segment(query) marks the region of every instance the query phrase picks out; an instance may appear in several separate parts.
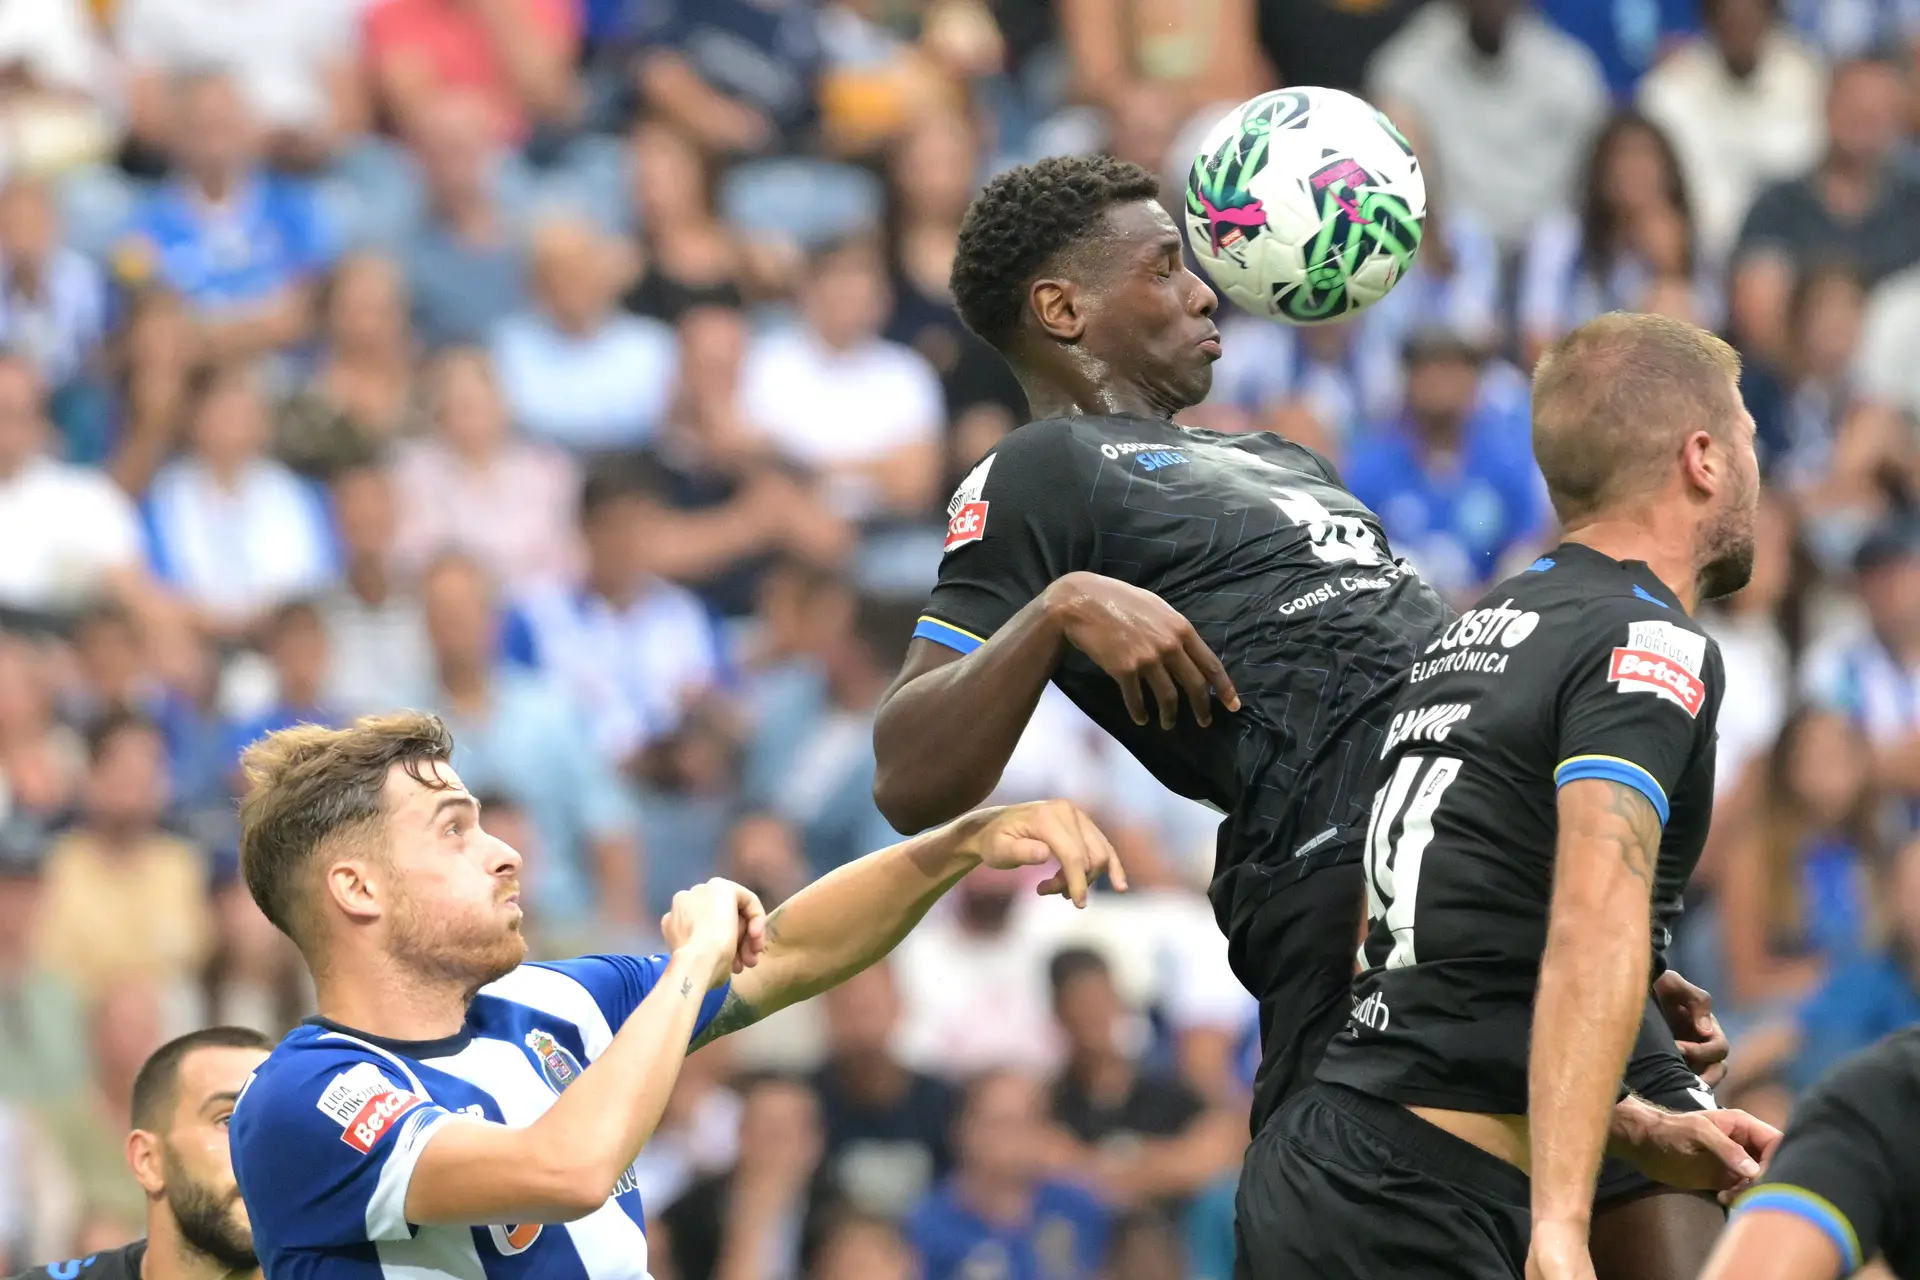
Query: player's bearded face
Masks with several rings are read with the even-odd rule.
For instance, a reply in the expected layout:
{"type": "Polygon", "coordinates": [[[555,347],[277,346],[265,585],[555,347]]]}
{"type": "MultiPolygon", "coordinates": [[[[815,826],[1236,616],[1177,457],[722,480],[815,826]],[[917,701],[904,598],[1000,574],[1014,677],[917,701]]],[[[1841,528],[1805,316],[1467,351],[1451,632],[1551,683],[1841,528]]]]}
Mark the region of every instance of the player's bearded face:
{"type": "Polygon", "coordinates": [[[162,1161],[165,1180],[165,1198],[187,1244],[229,1271],[248,1271],[257,1266],[249,1220],[237,1184],[230,1177],[224,1187],[216,1187],[194,1180],[176,1151],[170,1144],[162,1146],[162,1161]]]}
{"type": "Polygon", "coordinates": [[[393,955],[417,971],[452,979],[477,987],[501,977],[522,962],[527,950],[518,912],[504,913],[502,905],[507,896],[518,893],[518,883],[485,874],[477,868],[458,868],[472,873],[471,878],[440,874],[429,881],[398,878],[389,934],[393,955]]]}
{"type": "Polygon", "coordinates": [[[1751,578],[1755,556],[1757,512],[1760,484],[1750,431],[1736,426],[1726,447],[1732,456],[1734,481],[1714,517],[1703,526],[1701,549],[1702,567],[1697,578],[1702,598],[1717,598],[1741,590],[1751,578]]]}

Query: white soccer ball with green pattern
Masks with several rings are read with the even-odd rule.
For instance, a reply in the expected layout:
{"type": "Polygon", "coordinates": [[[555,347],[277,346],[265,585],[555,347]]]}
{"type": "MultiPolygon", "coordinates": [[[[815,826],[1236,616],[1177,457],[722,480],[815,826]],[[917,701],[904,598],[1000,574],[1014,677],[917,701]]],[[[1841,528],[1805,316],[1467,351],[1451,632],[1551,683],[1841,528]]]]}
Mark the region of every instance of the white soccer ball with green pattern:
{"type": "Polygon", "coordinates": [[[1210,131],[1191,168],[1184,205],[1188,245],[1223,297],[1245,311],[1302,326],[1347,317],[1382,298],[1411,266],[1418,251],[1426,209],[1425,181],[1411,146],[1381,111],[1352,94],[1324,88],[1292,88],[1263,94],[1232,110],[1210,131]]]}

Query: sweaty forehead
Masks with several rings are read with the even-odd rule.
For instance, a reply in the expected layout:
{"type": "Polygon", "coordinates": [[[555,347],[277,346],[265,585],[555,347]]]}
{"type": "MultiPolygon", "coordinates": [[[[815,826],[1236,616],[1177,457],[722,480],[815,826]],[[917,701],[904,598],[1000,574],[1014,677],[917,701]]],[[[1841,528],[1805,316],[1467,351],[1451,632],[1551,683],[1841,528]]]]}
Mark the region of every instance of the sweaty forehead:
{"type": "Polygon", "coordinates": [[[1114,206],[1107,211],[1097,226],[1099,237],[1107,249],[1117,249],[1131,254],[1151,252],[1179,243],[1179,231],[1172,218],[1157,201],[1143,199],[1114,206]]]}

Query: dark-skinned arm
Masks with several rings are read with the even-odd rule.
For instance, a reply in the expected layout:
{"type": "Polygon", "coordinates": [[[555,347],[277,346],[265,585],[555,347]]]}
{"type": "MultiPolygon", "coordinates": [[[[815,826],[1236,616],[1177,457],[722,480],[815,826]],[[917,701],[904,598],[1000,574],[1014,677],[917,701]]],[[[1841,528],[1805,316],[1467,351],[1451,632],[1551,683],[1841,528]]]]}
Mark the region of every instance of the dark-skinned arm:
{"type": "Polygon", "coordinates": [[[1148,724],[1150,690],[1163,730],[1176,723],[1182,689],[1200,725],[1211,724],[1213,692],[1229,710],[1238,710],[1239,699],[1222,665],[1184,617],[1153,593],[1097,574],[1076,572],[1059,577],[968,655],[924,638],[914,639],[901,674],[882,700],[875,724],[876,805],[898,831],[913,831],[952,817],[984,799],[995,786],[1047,682],[1069,645],[1081,651],[1115,679],[1133,722],[1148,724]]]}

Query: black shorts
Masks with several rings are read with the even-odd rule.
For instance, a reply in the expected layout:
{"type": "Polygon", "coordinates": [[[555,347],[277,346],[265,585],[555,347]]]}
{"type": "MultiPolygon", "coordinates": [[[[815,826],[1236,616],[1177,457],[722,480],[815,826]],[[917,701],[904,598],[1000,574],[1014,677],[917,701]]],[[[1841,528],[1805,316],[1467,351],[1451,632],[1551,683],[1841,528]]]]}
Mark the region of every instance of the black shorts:
{"type": "Polygon", "coordinates": [[[1317,1083],[1292,1097],[1250,1147],[1236,1197],[1237,1280],[1522,1280],[1529,1242],[1530,1198],[1528,1179],[1519,1169],[1417,1117],[1405,1108],[1328,1083],[1317,1083]]]}
{"type": "MultiPolygon", "coordinates": [[[[1649,997],[1638,1037],[1631,1053],[1624,1079],[1628,1087],[1641,1097],[1671,1111],[1693,1111],[1711,1109],[1715,1104],[1704,1082],[1684,1063],[1657,1003],[1649,997]]],[[[1625,1162],[1609,1158],[1601,1166],[1595,1207],[1601,1209],[1662,1190],[1661,1186],[1625,1162]]]]}
{"type": "Polygon", "coordinates": [[[1255,1080],[1251,1124],[1256,1135],[1287,1099],[1311,1083],[1329,1042],[1347,1021],[1365,903],[1364,866],[1351,858],[1312,869],[1275,892],[1259,909],[1236,969],[1247,989],[1259,996],[1262,1062],[1255,1080]]]}

